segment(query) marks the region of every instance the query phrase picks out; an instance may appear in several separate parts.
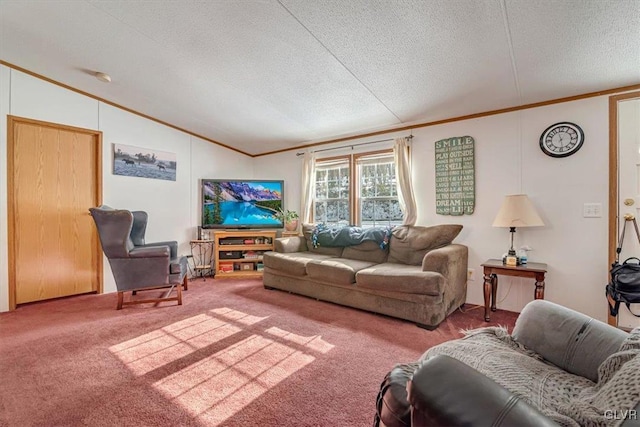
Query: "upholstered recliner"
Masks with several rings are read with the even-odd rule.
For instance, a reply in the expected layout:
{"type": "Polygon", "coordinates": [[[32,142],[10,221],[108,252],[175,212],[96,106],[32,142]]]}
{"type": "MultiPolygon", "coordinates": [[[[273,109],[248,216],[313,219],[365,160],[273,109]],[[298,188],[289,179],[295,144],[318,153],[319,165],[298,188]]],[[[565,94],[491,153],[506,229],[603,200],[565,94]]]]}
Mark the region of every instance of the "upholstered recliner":
{"type": "Polygon", "coordinates": [[[569,309],[543,300],[535,300],[524,308],[511,335],[503,328],[491,327],[468,331],[463,338],[443,343],[426,351],[418,361],[396,366],[385,379],[378,397],[376,426],[544,426],[621,425],[625,427],[640,425],[640,327],[628,333],[569,309]]]}
{"type": "Polygon", "coordinates": [[[103,250],[109,261],[114,276],[118,294],[117,309],[121,309],[124,304],[157,303],[163,301],[177,301],[178,305],[182,305],[182,288],[187,289],[188,285],[187,273],[188,269],[186,256],[177,256],[177,241],[146,243],[144,239],[148,216],[146,212],[117,209],[105,205],[89,209],[97,227],[103,250]],[[130,291],[134,294],[138,291],[163,288],[171,287],[163,298],[159,298],[124,301],[124,292],[130,291]],[[175,287],[177,296],[170,296],[175,287]]]}

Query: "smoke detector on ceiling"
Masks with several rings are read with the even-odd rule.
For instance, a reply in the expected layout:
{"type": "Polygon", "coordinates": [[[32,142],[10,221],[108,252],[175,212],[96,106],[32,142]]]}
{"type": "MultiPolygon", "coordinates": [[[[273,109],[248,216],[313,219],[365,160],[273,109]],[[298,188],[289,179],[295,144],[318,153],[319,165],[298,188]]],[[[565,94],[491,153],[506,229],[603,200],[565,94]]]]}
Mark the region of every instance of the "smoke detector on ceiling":
{"type": "Polygon", "coordinates": [[[96,79],[97,79],[102,82],[109,83],[111,82],[111,78],[108,74],[101,72],[96,72],[95,75],[96,79]]]}

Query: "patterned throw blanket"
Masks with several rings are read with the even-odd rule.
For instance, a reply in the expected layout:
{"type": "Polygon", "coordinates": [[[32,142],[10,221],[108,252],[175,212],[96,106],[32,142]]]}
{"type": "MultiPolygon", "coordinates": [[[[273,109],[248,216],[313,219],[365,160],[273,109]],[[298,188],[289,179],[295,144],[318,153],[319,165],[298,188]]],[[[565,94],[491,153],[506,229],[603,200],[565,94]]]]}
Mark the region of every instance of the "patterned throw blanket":
{"type": "Polygon", "coordinates": [[[337,247],[352,246],[360,244],[366,241],[375,241],[383,251],[388,245],[393,227],[368,228],[364,229],[359,227],[346,226],[340,227],[328,227],[323,224],[318,224],[313,229],[311,238],[314,249],[319,246],[328,247],[337,247]]]}
{"type": "Polygon", "coordinates": [[[611,355],[599,367],[597,384],[585,378],[571,374],[545,361],[541,357],[514,341],[505,329],[497,327],[487,327],[466,332],[466,336],[459,340],[450,341],[429,349],[420,359],[425,360],[437,354],[445,354],[457,359],[479,371],[538,409],[561,426],[616,426],[622,424],[621,418],[625,410],[633,410],[640,399],[640,328],[634,330],[621,346],[618,352],[611,355]]]}

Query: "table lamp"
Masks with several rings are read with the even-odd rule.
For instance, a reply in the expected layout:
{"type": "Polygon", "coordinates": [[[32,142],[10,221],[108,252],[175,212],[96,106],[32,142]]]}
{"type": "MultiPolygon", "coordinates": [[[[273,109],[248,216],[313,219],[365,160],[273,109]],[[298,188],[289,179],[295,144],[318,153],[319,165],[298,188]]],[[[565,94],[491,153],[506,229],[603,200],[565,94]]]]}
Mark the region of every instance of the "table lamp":
{"type": "Polygon", "coordinates": [[[516,254],[514,247],[514,234],[517,227],[545,226],[533,205],[527,196],[523,194],[517,195],[510,195],[506,196],[498,213],[492,225],[494,227],[509,227],[511,235],[511,245],[509,250],[507,256],[503,258],[503,263],[510,265],[519,265],[520,261],[516,254]]]}

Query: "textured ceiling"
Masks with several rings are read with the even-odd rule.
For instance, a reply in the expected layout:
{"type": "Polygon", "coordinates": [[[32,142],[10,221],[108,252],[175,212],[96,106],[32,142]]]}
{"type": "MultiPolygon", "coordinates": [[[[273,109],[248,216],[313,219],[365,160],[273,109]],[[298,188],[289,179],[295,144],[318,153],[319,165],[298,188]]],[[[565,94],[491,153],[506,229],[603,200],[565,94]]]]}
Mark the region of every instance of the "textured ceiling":
{"type": "Polygon", "coordinates": [[[640,0],[279,0],[149,1],[88,0],[22,1],[0,0],[0,59],[33,72],[253,155],[351,134],[466,115],[640,83],[640,0]],[[109,73],[114,81],[109,85],[96,81],[89,72],[98,71],[109,73]]]}

